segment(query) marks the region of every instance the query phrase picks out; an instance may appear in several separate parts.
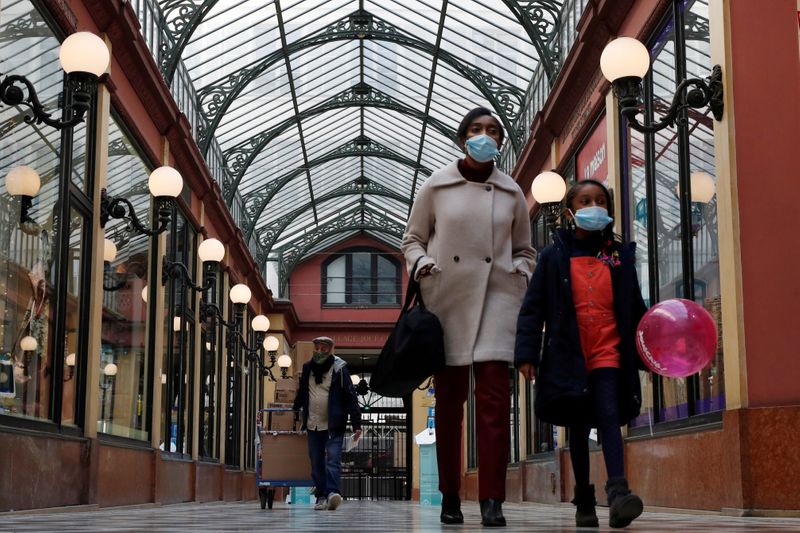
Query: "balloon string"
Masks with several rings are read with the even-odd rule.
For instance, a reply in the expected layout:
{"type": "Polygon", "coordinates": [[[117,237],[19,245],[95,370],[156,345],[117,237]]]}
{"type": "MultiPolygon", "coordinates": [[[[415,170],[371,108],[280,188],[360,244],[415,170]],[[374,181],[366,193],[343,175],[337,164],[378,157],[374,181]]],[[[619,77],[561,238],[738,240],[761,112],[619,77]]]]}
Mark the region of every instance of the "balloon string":
{"type": "Polygon", "coordinates": [[[652,438],[653,434],[653,430],[652,411],[652,407],[648,407],[648,419],[649,423],[650,435],[652,438]]]}

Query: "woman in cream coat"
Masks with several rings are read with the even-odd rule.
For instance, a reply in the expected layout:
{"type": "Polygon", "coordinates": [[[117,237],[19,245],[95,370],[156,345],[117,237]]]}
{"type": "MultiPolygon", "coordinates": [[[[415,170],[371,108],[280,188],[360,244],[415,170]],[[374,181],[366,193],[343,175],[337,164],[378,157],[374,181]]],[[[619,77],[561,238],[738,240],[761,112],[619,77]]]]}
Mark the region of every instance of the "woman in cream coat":
{"type": "Polygon", "coordinates": [[[463,523],[458,494],[462,472],[462,433],[463,405],[467,397],[470,366],[474,372],[479,468],[479,495],[483,526],[505,526],[501,505],[505,495],[505,478],[509,449],[510,392],[509,364],[513,362],[516,319],[534,265],[535,253],[531,245],[530,224],[526,200],[518,185],[495,167],[494,161],[504,137],[502,126],[487,108],[477,108],[466,115],[458,129],[458,140],[467,157],[434,172],[419,190],[410,215],[402,246],[410,273],[415,266],[425,304],[442,322],[447,367],[435,376],[437,445],[440,490],[443,495],[441,519],[442,523],[463,523]]]}

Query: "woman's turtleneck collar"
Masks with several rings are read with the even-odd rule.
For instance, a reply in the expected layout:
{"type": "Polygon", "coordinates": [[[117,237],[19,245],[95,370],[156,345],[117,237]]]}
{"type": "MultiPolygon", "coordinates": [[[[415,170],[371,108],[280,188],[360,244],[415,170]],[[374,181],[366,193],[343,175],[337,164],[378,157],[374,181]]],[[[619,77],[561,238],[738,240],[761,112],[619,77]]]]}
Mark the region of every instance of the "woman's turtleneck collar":
{"type": "Polygon", "coordinates": [[[457,162],[457,167],[460,174],[468,181],[478,183],[483,183],[487,181],[491,175],[494,169],[494,162],[491,166],[487,165],[488,170],[480,169],[474,169],[466,164],[465,159],[459,159],[457,162]]]}

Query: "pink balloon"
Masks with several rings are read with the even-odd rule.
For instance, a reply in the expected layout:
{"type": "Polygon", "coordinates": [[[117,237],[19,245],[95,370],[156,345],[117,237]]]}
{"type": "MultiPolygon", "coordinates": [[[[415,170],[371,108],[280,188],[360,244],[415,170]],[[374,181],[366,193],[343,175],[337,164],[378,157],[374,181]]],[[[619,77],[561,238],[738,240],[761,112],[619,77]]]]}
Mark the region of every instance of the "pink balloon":
{"type": "Polygon", "coordinates": [[[681,378],[695,374],[708,365],[716,353],[718,337],[715,321],[705,308],[695,302],[684,299],[669,299],[656,304],[645,313],[637,328],[636,341],[638,351],[645,364],[654,372],[666,377],[681,378]]]}

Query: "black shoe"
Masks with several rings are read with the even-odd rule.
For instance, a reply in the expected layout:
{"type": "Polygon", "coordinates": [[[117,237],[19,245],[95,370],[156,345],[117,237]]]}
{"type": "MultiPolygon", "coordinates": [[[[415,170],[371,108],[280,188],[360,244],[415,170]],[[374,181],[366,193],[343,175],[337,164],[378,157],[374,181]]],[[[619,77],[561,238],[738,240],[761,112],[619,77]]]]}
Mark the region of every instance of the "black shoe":
{"type": "Polygon", "coordinates": [[[575,516],[576,523],[576,527],[599,527],[599,521],[595,509],[596,504],[595,493],[595,489],[594,485],[578,486],[576,485],[574,491],[575,496],[572,502],[577,508],[575,516]]]}
{"type": "Polygon", "coordinates": [[[501,506],[503,502],[493,499],[480,500],[480,506],[482,518],[481,524],[485,527],[506,527],[506,521],[503,515],[501,506]]]}
{"type": "Polygon", "coordinates": [[[612,478],[607,481],[605,489],[608,497],[609,513],[609,526],[613,528],[623,528],[627,526],[636,518],[642,514],[643,510],[643,501],[629,490],[626,478],[612,478]]]}
{"type": "Polygon", "coordinates": [[[463,515],[460,509],[460,498],[456,495],[443,495],[442,504],[442,510],[440,516],[440,521],[445,524],[463,524],[463,515]]]}

